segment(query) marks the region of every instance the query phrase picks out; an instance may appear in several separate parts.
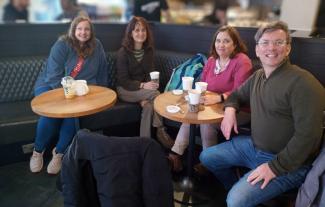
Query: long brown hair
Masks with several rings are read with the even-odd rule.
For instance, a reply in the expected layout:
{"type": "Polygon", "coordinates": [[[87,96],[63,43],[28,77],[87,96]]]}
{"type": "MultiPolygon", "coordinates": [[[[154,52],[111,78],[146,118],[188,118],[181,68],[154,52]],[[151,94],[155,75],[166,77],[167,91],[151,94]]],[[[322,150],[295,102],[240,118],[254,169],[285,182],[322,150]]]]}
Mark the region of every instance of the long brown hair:
{"type": "Polygon", "coordinates": [[[234,27],[228,26],[221,26],[214,35],[212,43],[210,47],[210,56],[212,56],[216,59],[220,57],[219,56],[216,51],[215,47],[215,43],[217,36],[220,32],[227,32],[230,37],[232,40],[235,47],[234,51],[230,54],[230,58],[236,57],[235,56],[239,53],[243,53],[247,54],[247,48],[240,36],[238,32],[234,27]]]}
{"type": "Polygon", "coordinates": [[[75,17],[71,23],[71,24],[67,34],[61,36],[60,39],[62,39],[68,42],[76,51],[78,55],[84,58],[88,57],[89,56],[93,53],[96,46],[94,27],[89,17],[83,15],[75,17]],[[87,41],[81,46],[79,41],[76,37],[75,34],[76,28],[79,23],[84,21],[86,21],[89,23],[90,27],[90,39],[87,41]]]}
{"type": "Polygon", "coordinates": [[[133,51],[134,49],[134,40],[132,36],[132,32],[135,28],[135,26],[139,23],[145,27],[147,33],[147,37],[143,45],[143,49],[149,49],[149,48],[153,49],[153,38],[151,30],[148,23],[146,19],[142,17],[134,16],[129,22],[125,31],[125,33],[124,37],[122,41],[122,46],[128,50],[129,51],[133,51]]]}

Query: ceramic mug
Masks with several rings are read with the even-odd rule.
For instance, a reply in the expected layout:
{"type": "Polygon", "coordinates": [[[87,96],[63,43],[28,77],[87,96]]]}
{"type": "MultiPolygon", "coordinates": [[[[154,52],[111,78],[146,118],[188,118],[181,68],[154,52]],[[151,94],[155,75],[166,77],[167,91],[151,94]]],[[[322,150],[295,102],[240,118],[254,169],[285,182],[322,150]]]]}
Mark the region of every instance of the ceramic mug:
{"type": "Polygon", "coordinates": [[[74,85],[75,93],[77,96],[81,96],[86,95],[89,91],[89,89],[87,85],[87,81],[85,80],[76,80],[75,82],[74,80],[74,85]]]}

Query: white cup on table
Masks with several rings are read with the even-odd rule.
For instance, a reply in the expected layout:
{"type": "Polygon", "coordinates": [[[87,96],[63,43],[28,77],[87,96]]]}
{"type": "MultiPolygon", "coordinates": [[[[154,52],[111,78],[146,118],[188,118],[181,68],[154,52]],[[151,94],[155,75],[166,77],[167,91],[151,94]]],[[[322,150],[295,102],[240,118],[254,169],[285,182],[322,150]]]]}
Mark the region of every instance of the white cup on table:
{"type": "Polygon", "coordinates": [[[192,89],[193,82],[194,78],[192,77],[188,77],[184,76],[186,77],[182,77],[182,86],[184,91],[188,91],[192,89]]]}
{"type": "Polygon", "coordinates": [[[78,96],[82,96],[87,94],[89,91],[89,89],[87,85],[87,81],[85,80],[76,80],[74,83],[75,94],[78,96]]]}
{"type": "Polygon", "coordinates": [[[189,99],[188,103],[189,107],[189,112],[192,112],[197,113],[199,111],[200,99],[201,95],[201,91],[194,89],[192,89],[188,91],[188,95],[189,99]]]}
{"type": "Polygon", "coordinates": [[[64,91],[65,98],[70,99],[74,97],[75,95],[75,89],[74,84],[75,80],[70,76],[66,76],[62,78],[61,83],[63,87],[64,91]]]}
{"type": "Polygon", "coordinates": [[[196,82],[195,85],[195,89],[200,91],[202,96],[203,95],[204,95],[207,90],[208,83],[204,82],[196,82]]]}

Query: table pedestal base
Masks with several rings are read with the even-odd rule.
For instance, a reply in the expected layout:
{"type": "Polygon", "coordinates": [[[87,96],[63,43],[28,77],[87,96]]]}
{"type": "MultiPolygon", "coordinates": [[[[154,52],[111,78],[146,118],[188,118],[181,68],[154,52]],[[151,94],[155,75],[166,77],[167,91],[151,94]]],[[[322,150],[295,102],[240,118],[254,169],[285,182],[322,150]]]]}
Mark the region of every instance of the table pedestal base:
{"type": "Polygon", "coordinates": [[[174,187],[175,191],[176,192],[180,195],[175,197],[174,201],[177,203],[181,204],[182,207],[185,206],[192,206],[205,204],[209,202],[211,200],[206,196],[205,196],[201,193],[195,190],[198,190],[193,187],[198,185],[194,179],[195,178],[185,177],[174,187]]]}

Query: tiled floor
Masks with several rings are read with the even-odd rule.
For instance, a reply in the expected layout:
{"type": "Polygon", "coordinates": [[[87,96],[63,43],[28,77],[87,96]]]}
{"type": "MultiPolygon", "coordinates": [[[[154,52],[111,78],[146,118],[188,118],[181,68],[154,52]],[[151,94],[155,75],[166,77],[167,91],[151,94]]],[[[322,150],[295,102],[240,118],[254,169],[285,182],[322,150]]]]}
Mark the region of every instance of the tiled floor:
{"type": "MultiPolygon", "coordinates": [[[[63,206],[63,199],[59,191],[56,190],[56,176],[49,176],[44,169],[41,173],[35,174],[30,173],[28,163],[27,161],[0,167],[0,207],[18,207],[22,206],[27,207],[59,207],[63,206]]],[[[208,207],[212,206],[217,207],[221,207],[225,206],[224,201],[224,196],[222,190],[218,189],[215,184],[211,183],[211,178],[200,178],[200,188],[197,190],[207,195],[210,201],[207,202],[201,205],[195,205],[199,207],[208,207]]],[[[175,198],[181,200],[183,193],[175,192],[175,198]]],[[[186,206],[175,203],[175,207],[186,206]]]]}
{"type": "Polygon", "coordinates": [[[31,207],[56,207],[63,206],[63,200],[61,196],[59,191],[56,190],[56,176],[50,176],[44,171],[40,173],[36,174],[30,173],[29,168],[28,162],[22,162],[0,167],[0,207],[18,207],[22,206],[31,207]]]}

